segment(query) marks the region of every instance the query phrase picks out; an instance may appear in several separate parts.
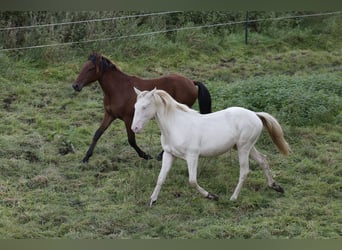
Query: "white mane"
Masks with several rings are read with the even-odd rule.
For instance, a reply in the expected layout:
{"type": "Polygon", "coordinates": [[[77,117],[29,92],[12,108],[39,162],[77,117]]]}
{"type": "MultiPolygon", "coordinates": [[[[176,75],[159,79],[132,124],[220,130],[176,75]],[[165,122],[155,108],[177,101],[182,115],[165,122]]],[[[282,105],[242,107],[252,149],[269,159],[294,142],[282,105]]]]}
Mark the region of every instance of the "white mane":
{"type": "Polygon", "coordinates": [[[163,105],[165,109],[166,112],[174,111],[176,109],[180,110],[187,113],[194,113],[198,114],[198,112],[197,111],[190,108],[184,104],[178,102],[171,97],[166,91],[160,90],[156,90],[156,91],[154,94],[154,99],[156,103],[158,106],[163,105]]]}

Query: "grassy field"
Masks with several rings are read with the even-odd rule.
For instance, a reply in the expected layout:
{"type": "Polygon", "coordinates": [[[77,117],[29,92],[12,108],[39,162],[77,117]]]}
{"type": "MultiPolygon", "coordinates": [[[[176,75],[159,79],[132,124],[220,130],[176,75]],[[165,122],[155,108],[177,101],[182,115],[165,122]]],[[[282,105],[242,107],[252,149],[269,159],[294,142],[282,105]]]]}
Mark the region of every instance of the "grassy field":
{"type": "MultiPolygon", "coordinates": [[[[251,172],[236,203],[228,201],[238,181],[239,170],[236,152],[233,150],[219,157],[200,160],[198,181],[201,186],[219,195],[219,201],[215,202],[203,198],[189,186],[185,161],[177,160],[170,172],[156,204],[151,209],[146,206],[155,185],[161,164],[158,160],[141,160],[128,144],[124,126],[121,121],[116,121],[101,138],[88,164],[80,163],[103,116],[102,93],[97,83],[76,94],[70,86],[91,50],[62,61],[57,55],[66,51],[49,49],[40,52],[41,61],[24,57],[18,59],[10,54],[0,53],[0,179],[0,238],[86,238],[90,239],[107,238],[187,238],[221,239],[270,238],[341,238],[342,234],[342,67],[342,44],[341,33],[327,34],[294,29],[277,38],[252,34],[249,46],[243,44],[243,34],[233,34],[222,37],[186,32],[179,34],[179,42],[156,36],[144,43],[138,39],[125,41],[137,45],[124,48],[102,51],[120,66],[125,72],[143,77],[154,77],[171,72],[177,72],[205,83],[211,92],[215,111],[231,106],[242,106],[258,111],[269,112],[279,119],[292,150],[288,158],[280,155],[265,132],[256,145],[268,158],[275,180],[286,190],[283,195],[268,189],[262,170],[251,161],[251,172]]],[[[155,156],[160,152],[159,131],[155,122],[150,122],[143,134],[138,135],[137,140],[142,149],[155,156]]]]}

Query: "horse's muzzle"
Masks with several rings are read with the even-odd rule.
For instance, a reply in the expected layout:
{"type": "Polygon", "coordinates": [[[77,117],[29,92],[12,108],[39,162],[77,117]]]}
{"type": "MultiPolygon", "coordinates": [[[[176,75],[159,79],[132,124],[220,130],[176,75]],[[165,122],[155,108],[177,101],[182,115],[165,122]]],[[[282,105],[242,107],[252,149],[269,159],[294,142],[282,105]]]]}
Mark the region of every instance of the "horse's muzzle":
{"type": "Polygon", "coordinates": [[[134,133],[141,133],[142,132],[142,128],[137,126],[132,125],[132,127],[131,128],[134,133]]]}
{"type": "Polygon", "coordinates": [[[80,92],[82,90],[82,86],[77,83],[73,83],[72,86],[74,90],[80,92]]]}

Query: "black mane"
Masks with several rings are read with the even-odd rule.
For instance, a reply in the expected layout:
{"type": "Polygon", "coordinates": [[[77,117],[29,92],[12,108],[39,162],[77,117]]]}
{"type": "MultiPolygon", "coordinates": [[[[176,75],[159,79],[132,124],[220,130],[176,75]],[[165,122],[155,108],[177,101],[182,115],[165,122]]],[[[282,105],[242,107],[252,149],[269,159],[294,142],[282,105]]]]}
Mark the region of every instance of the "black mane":
{"type": "Polygon", "coordinates": [[[98,66],[101,71],[106,71],[110,69],[117,69],[116,65],[110,60],[102,55],[102,54],[95,52],[93,52],[93,53],[89,55],[88,60],[90,60],[97,68],[98,66]]]}

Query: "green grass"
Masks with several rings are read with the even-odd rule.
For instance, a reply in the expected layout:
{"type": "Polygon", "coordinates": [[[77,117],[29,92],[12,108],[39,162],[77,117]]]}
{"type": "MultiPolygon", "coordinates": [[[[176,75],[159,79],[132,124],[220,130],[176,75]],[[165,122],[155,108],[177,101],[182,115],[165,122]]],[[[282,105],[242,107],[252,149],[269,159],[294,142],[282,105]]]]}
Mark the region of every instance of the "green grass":
{"type": "MultiPolygon", "coordinates": [[[[215,202],[202,198],[198,192],[189,186],[185,161],[177,160],[170,172],[154,207],[150,208],[146,206],[156,182],[161,163],[155,160],[146,161],[139,158],[128,144],[123,123],[117,120],[106,132],[99,142],[88,165],[80,163],[101,120],[103,113],[101,88],[95,84],[75,94],[70,86],[87,56],[87,52],[60,63],[49,61],[33,62],[26,58],[17,61],[6,55],[0,53],[0,115],[1,119],[0,126],[0,238],[140,238],[194,238],[217,239],[274,238],[342,238],[341,197],[342,153],[341,102],[342,76],[341,72],[342,56],[341,43],[337,40],[318,45],[311,40],[307,44],[289,43],[288,38],[299,34],[296,30],[283,39],[253,34],[250,45],[244,46],[241,34],[207,37],[200,33],[178,35],[174,43],[162,37],[155,37],[145,43],[140,40],[120,53],[115,49],[103,51],[126,72],[144,77],[153,77],[170,72],[178,72],[205,83],[212,94],[214,110],[236,105],[269,112],[279,119],[292,150],[291,156],[284,158],[279,154],[266,133],[261,136],[257,146],[263,153],[267,154],[274,177],[285,189],[284,196],[268,189],[263,172],[252,161],[250,174],[237,202],[228,201],[238,181],[239,168],[236,153],[234,149],[219,157],[200,160],[198,180],[201,186],[219,195],[220,200],[215,202]]],[[[155,122],[150,122],[143,133],[137,136],[138,145],[154,157],[160,152],[159,131],[155,122]]]]}

